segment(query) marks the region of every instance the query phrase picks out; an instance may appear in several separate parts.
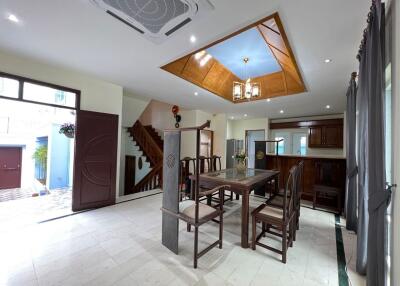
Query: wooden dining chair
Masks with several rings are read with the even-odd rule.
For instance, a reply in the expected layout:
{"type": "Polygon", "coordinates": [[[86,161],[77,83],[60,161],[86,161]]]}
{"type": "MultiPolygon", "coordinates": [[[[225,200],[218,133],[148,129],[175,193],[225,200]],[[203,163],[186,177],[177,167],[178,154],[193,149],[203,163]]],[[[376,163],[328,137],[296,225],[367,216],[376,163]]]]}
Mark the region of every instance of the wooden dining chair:
{"type": "MultiPolygon", "coordinates": [[[[303,177],[304,165],[304,161],[300,161],[297,165],[296,173],[293,175],[295,182],[293,194],[294,196],[294,210],[296,214],[295,217],[295,227],[296,225],[295,231],[293,235],[293,240],[296,241],[296,232],[299,228],[299,222],[301,206],[301,197],[303,190],[303,177]]],[[[274,207],[283,208],[284,203],[283,205],[284,190],[280,190],[280,191],[269,198],[266,202],[266,204],[274,207]]]]}
{"type": "Polygon", "coordinates": [[[255,250],[257,245],[282,255],[282,262],[286,264],[287,256],[287,250],[289,246],[292,246],[294,234],[294,220],[296,215],[294,202],[296,182],[295,178],[297,170],[297,166],[293,166],[290,170],[286,185],[284,189],[283,202],[284,208],[277,207],[264,203],[251,212],[252,219],[252,249],[255,250]],[[264,237],[266,232],[281,237],[282,239],[281,249],[278,249],[260,242],[260,239],[264,237]],[[262,230],[261,232],[257,237],[257,223],[262,223],[262,230]],[[272,226],[279,231],[282,233],[280,233],[271,230],[272,226]]]}
{"type": "Polygon", "coordinates": [[[180,169],[179,180],[180,196],[180,200],[182,200],[189,197],[191,188],[190,186],[191,180],[190,182],[189,176],[192,174],[190,169],[191,165],[193,167],[192,171],[194,172],[195,168],[195,163],[196,159],[194,158],[188,157],[184,157],[184,158],[180,160],[180,169]]]}
{"type": "Polygon", "coordinates": [[[200,196],[206,196],[213,193],[218,192],[221,199],[223,198],[223,191],[227,189],[231,189],[229,185],[223,185],[212,189],[204,191],[198,192],[195,196],[195,200],[186,200],[179,203],[179,210],[178,214],[164,210],[172,215],[177,217],[188,224],[188,226],[194,226],[194,255],[193,266],[197,269],[198,259],[206,253],[217,245],[221,250],[223,242],[223,204],[221,204],[217,207],[213,207],[203,203],[199,201],[200,196]],[[216,221],[215,218],[219,218],[218,222],[219,226],[219,235],[218,240],[211,244],[203,250],[199,252],[198,247],[199,227],[204,224],[210,221],[216,221]]]}
{"type": "MultiPolygon", "coordinates": [[[[221,160],[221,156],[213,155],[210,159],[212,170],[210,171],[220,171],[222,168],[221,160]]],[[[233,191],[227,190],[224,193],[223,205],[227,201],[233,201],[233,191]],[[226,193],[227,191],[228,193],[227,195],[226,193]]],[[[219,194],[214,194],[212,197],[212,201],[217,203],[217,205],[221,202],[217,196],[219,194]]]]}

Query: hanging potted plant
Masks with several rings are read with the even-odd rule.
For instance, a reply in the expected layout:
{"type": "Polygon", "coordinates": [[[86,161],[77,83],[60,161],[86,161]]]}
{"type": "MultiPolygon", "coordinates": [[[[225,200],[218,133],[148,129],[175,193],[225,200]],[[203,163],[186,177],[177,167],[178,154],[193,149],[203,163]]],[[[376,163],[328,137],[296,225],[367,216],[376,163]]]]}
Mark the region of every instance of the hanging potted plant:
{"type": "Polygon", "coordinates": [[[70,138],[74,138],[75,130],[75,125],[71,123],[66,123],[62,125],[61,126],[59,132],[60,134],[64,134],[66,137],[70,138]]]}

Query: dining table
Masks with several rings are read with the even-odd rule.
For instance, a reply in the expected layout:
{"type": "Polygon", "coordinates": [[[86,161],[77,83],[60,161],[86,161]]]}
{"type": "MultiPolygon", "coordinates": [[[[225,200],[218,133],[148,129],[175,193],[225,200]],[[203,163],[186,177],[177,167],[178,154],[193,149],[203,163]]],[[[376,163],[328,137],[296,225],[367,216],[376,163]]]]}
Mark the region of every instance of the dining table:
{"type": "MultiPolygon", "coordinates": [[[[280,172],[276,170],[268,170],[248,168],[244,170],[239,170],[235,168],[228,169],[224,169],[216,171],[199,174],[199,186],[202,188],[213,188],[222,185],[231,185],[230,191],[232,191],[237,195],[241,195],[242,202],[241,207],[241,244],[242,248],[249,248],[249,212],[250,208],[249,201],[249,196],[252,191],[259,188],[266,188],[268,183],[273,183],[274,192],[279,191],[279,178],[280,172]]],[[[194,188],[196,179],[194,175],[190,176],[191,182],[191,190],[192,198],[194,195],[194,188]]]]}

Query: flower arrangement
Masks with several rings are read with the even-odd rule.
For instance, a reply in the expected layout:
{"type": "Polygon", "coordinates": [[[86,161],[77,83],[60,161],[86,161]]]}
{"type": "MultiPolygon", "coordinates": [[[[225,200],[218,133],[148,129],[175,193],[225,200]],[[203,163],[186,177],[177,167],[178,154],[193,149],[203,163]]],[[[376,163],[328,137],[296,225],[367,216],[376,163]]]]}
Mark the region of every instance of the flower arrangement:
{"type": "Polygon", "coordinates": [[[235,155],[235,159],[239,162],[244,163],[247,158],[245,153],[246,152],[242,151],[240,152],[235,155]]]}
{"type": "Polygon", "coordinates": [[[65,136],[69,138],[73,138],[75,133],[75,125],[71,123],[66,123],[62,125],[61,126],[59,132],[60,134],[64,134],[65,136]]]}
{"type": "Polygon", "coordinates": [[[244,151],[241,151],[235,155],[235,159],[237,160],[236,169],[238,173],[244,173],[247,167],[246,166],[245,162],[247,158],[247,157],[244,151]]]}

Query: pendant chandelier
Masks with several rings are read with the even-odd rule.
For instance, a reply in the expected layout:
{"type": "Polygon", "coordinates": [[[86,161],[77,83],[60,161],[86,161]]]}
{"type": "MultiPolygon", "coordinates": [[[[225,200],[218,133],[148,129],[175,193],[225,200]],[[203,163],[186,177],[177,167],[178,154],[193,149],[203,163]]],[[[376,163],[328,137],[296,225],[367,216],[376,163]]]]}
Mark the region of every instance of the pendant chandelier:
{"type": "Polygon", "coordinates": [[[248,79],[244,82],[233,82],[233,99],[234,101],[243,100],[251,100],[252,98],[256,98],[260,96],[261,96],[261,87],[260,83],[256,82],[252,82],[250,77],[247,76],[247,65],[248,61],[249,63],[249,58],[245,57],[243,60],[244,64],[244,75],[248,77],[246,78],[248,79]]]}

